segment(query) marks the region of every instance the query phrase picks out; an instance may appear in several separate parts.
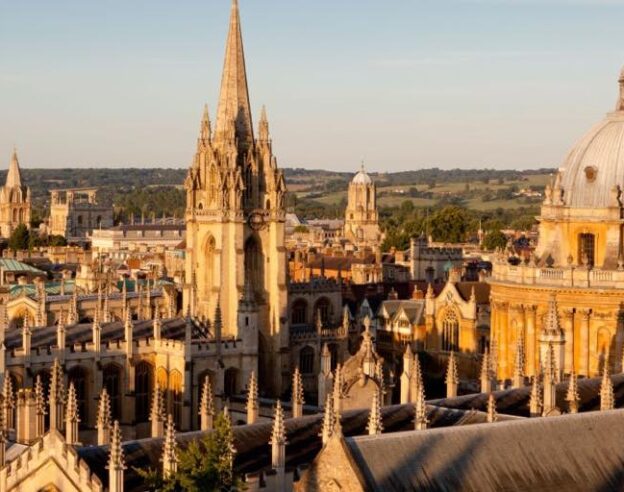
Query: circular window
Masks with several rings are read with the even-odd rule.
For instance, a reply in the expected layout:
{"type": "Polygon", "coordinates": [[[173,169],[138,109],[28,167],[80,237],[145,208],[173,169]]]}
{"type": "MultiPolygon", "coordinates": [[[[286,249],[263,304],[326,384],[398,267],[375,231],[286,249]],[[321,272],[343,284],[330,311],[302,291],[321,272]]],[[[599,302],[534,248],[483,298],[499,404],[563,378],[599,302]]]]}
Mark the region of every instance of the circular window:
{"type": "Polygon", "coordinates": [[[596,177],[598,171],[596,167],[592,166],[587,166],[584,170],[586,177],[586,179],[590,182],[591,182],[595,181],[596,177]]]}

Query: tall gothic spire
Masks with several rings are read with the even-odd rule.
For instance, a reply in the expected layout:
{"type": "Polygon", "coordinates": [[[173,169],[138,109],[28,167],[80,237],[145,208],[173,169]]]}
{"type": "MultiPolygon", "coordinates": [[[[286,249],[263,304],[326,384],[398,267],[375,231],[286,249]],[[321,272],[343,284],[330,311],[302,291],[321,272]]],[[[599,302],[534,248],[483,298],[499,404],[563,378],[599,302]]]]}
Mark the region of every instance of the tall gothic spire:
{"type": "Polygon", "coordinates": [[[235,124],[235,135],[239,143],[239,148],[247,149],[253,142],[253,130],[247,82],[242,36],[238,0],[233,0],[232,3],[228,37],[226,44],[225,57],[217,115],[216,126],[216,139],[223,139],[229,130],[232,120],[235,124]]]}
{"type": "Polygon", "coordinates": [[[21,187],[21,173],[16,149],[14,148],[6,179],[6,187],[10,188],[15,187],[21,187]]]}

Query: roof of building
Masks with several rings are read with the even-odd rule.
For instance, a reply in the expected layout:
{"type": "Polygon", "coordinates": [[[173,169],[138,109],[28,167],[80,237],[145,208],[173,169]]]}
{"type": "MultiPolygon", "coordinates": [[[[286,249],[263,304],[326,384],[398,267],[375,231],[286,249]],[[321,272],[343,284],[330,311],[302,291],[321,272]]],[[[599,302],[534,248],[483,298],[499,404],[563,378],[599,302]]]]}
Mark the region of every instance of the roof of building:
{"type": "Polygon", "coordinates": [[[40,274],[45,274],[45,272],[26,263],[17,260],[12,258],[0,258],[0,266],[4,271],[13,272],[30,272],[40,274]]]}
{"type": "Polygon", "coordinates": [[[365,481],[364,488],[371,491],[440,490],[485,491],[535,491],[560,490],[575,491],[598,490],[620,490],[624,479],[624,444],[615,430],[624,426],[624,410],[616,410],[545,418],[537,418],[477,425],[357,437],[346,439],[347,448],[365,481]]]}
{"type": "MultiPolygon", "coordinates": [[[[272,422],[261,422],[251,425],[234,426],[235,468],[240,473],[251,473],[271,470],[271,449],[269,444],[272,428],[272,422]]],[[[294,419],[287,419],[285,423],[287,437],[286,458],[286,465],[289,470],[311,462],[321,448],[320,434],[323,415],[317,414],[294,419]]],[[[126,466],[124,480],[126,492],[142,490],[143,481],[136,472],[137,468],[160,468],[163,440],[154,438],[125,442],[123,446],[126,466]]],[[[486,421],[486,414],[480,412],[451,410],[433,406],[426,406],[431,428],[482,423],[486,421]]],[[[413,428],[414,408],[413,404],[388,406],[382,408],[383,425],[386,432],[396,432],[413,428]]],[[[79,454],[104,484],[108,484],[108,472],[106,468],[108,460],[108,446],[91,446],[77,449],[79,454]]],[[[366,433],[369,413],[369,409],[345,411],[341,417],[342,433],[347,436],[366,433]]],[[[177,434],[177,441],[181,448],[185,448],[191,441],[203,438],[208,432],[191,432],[177,434]]],[[[500,416],[503,421],[514,417],[500,416]]]]}
{"type": "Polygon", "coordinates": [[[575,144],[564,160],[561,171],[561,187],[564,192],[563,200],[566,205],[575,208],[605,208],[614,204],[613,189],[616,185],[624,186],[624,73],[620,80],[620,97],[615,112],[610,113],[575,144]]]}
{"type": "Polygon", "coordinates": [[[471,297],[473,290],[475,294],[477,304],[489,304],[490,292],[490,284],[486,282],[470,281],[466,281],[464,282],[457,282],[455,285],[459,293],[464,300],[468,301],[471,297]]]}
{"type": "Polygon", "coordinates": [[[364,165],[362,165],[361,168],[355,175],[351,182],[353,184],[362,184],[369,185],[373,183],[372,179],[371,178],[366,172],[364,168],[364,165]]]}
{"type": "MultiPolygon", "coordinates": [[[[65,295],[73,294],[75,286],[75,280],[66,280],[63,282],[56,281],[52,282],[45,282],[45,288],[46,294],[54,296],[60,295],[63,290],[65,295]]],[[[37,287],[31,283],[29,284],[14,284],[10,286],[10,297],[16,297],[22,295],[33,296],[37,295],[37,287]]]]}

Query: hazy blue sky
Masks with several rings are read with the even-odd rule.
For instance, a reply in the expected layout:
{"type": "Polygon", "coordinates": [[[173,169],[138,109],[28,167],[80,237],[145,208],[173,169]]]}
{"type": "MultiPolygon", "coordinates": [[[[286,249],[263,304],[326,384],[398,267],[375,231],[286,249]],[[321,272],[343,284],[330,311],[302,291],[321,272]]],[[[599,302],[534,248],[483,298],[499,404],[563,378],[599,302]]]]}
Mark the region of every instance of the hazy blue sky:
{"type": "MultiPolygon", "coordinates": [[[[471,167],[522,168],[557,165],[573,142],[615,105],[618,72],[624,63],[624,0],[240,0],[252,106],[257,117],[262,103],[267,107],[279,165],[354,170],[363,157],[369,168],[380,171],[432,167],[471,167]]],[[[229,12],[229,0],[0,0],[0,166],[8,163],[13,143],[17,144],[23,167],[101,166],[157,166],[186,167],[191,161],[204,102],[215,113],[229,12]]]]}

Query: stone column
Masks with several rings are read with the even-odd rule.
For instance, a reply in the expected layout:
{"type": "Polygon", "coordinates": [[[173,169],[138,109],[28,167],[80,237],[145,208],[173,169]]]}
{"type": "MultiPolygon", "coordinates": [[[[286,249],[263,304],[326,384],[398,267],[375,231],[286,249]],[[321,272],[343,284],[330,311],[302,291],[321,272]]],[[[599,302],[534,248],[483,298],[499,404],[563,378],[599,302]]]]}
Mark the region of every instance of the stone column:
{"type": "Polygon", "coordinates": [[[569,374],[575,369],[574,358],[574,309],[571,308],[563,309],[564,317],[565,345],[563,371],[565,374],[569,374]]]}
{"type": "Polygon", "coordinates": [[[509,305],[506,303],[500,303],[501,311],[500,330],[501,336],[499,343],[499,356],[498,360],[500,377],[503,381],[510,377],[508,369],[510,367],[509,360],[509,339],[510,341],[509,332],[509,305]]]}
{"type": "Polygon", "coordinates": [[[525,345],[526,355],[525,359],[526,367],[526,375],[530,377],[535,375],[536,371],[536,348],[535,344],[536,338],[535,322],[536,312],[536,305],[524,305],[526,325],[526,336],[525,345]]]}
{"type": "Polygon", "coordinates": [[[591,310],[589,309],[583,309],[579,311],[581,315],[580,336],[580,343],[579,352],[580,356],[579,367],[579,375],[583,375],[589,378],[589,334],[591,310]]]}

